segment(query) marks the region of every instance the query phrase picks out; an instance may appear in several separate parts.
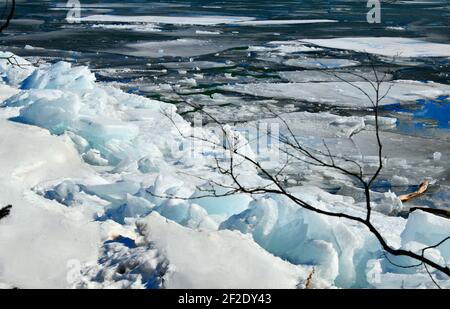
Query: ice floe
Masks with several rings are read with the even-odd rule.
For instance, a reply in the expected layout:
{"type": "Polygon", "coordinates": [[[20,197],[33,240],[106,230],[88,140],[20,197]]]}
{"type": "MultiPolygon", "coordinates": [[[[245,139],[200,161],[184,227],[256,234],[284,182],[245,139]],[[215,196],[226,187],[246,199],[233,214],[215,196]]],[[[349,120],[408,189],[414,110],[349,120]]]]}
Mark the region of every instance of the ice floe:
{"type": "Polygon", "coordinates": [[[415,58],[424,57],[450,57],[450,45],[447,44],[428,42],[421,39],[396,37],[352,37],[348,38],[316,39],[306,39],[301,41],[319,46],[336,49],[353,50],[359,52],[380,55],[390,57],[411,57],[415,58]]]}
{"type": "MultiPolygon", "coordinates": [[[[239,84],[223,86],[220,88],[224,90],[269,98],[279,98],[290,99],[343,107],[356,108],[368,108],[372,107],[372,103],[356,86],[370,94],[374,94],[374,90],[369,82],[355,82],[351,84],[344,82],[327,82],[323,83],[269,83],[239,84]]],[[[400,103],[414,103],[416,100],[426,98],[436,98],[440,96],[445,96],[450,94],[450,86],[431,82],[426,83],[414,81],[410,81],[396,80],[397,81],[383,83],[380,89],[383,94],[389,90],[388,94],[380,103],[380,105],[386,105],[400,103]]]]}
{"type": "Polygon", "coordinates": [[[203,55],[212,54],[234,47],[236,47],[236,43],[228,45],[218,44],[212,41],[207,40],[189,39],[178,39],[176,40],[157,42],[145,42],[129,44],[127,45],[127,49],[119,49],[114,51],[122,54],[140,57],[145,57],[156,58],[169,56],[170,57],[187,57],[203,55]]]}

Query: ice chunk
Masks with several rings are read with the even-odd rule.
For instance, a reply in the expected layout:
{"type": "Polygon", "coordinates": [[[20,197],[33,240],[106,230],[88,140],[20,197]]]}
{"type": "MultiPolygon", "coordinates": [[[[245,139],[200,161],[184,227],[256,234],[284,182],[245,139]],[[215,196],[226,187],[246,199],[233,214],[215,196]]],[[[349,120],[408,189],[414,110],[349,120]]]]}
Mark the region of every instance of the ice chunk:
{"type": "Polygon", "coordinates": [[[87,67],[72,67],[70,63],[66,62],[59,62],[53,65],[52,65],[47,68],[43,68],[36,70],[33,74],[23,81],[22,85],[22,89],[58,89],[72,91],[78,91],[90,89],[94,88],[94,83],[96,79],[94,74],[89,71],[87,67]]]}
{"type": "Polygon", "coordinates": [[[131,16],[109,15],[91,15],[80,19],[85,22],[109,22],[132,23],[150,23],[161,24],[184,25],[201,25],[205,26],[209,25],[230,24],[246,21],[254,20],[252,17],[222,16],[189,16],[191,17],[183,16],[131,16]]]}
{"type": "MultiPolygon", "coordinates": [[[[433,246],[444,240],[445,238],[450,236],[450,221],[446,218],[437,216],[433,214],[421,211],[414,211],[409,217],[406,227],[401,236],[402,238],[402,244],[405,245],[412,241],[422,243],[424,247],[433,246]]],[[[437,248],[445,259],[446,261],[450,261],[450,241],[447,241],[437,248]]]]}
{"type": "Polygon", "coordinates": [[[318,58],[301,58],[297,59],[290,59],[283,62],[283,64],[291,66],[300,67],[306,69],[331,69],[347,67],[356,66],[360,64],[359,62],[345,59],[318,58]]]}
{"type": "Polygon", "coordinates": [[[135,218],[144,217],[150,213],[155,206],[146,199],[127,194],[126,201],[125,203],[118,206],[112,206],[107,209],[102,219],[111,219],[121,224],[125,224],[127,218],[130,219],[130,218],[135,219],[135,218]]]}
{"type": "MultiPolygon", "coordinates": [[[[194,202],[203,208],[211,215],[216,215],[224,218],[225,219],[233,215],[241,212],[247,209],[249,203],[252,199],[248,196],[244,194],[240,194],[231,196],[220,197],[194,198],[197,196],[201,196],[205,194],[205,192],[197,192],[193,197],[193,202],[194,202]]],[[[217,191],[225,193],[225,189],[217,191]]]]}
{"type": "Polygon", "coordinates": [[[67,180],[61,183],[51,190],[48,190],[45,194],[45,198],[58,201],[58,202],[67,206],[71,206],[73,204],[76,193],[77,195],[80,191],[80,187],[71,181],[67,180]]]}
{"type": "Polygon", "coordinates": [[[219,44],[209,40],[185,39],[178,39],[176,40],[157,42],[144,42],[128,44],[126,49],[114,50],[116,52],[137,57],[148,57],[153,58],[168,57],[186,57],[213,54],[233,47],[237,47],[243,45],[235,42],[233,43],[219,44]]]}
{"type": "Polygon", "coordinates": [[[106,166],[110,163],[106,159],[102,158],[100,151],[99,151],[95,149],[91,149],[84,154],[82,156],[85,162],[86,162],[89,164],[99,166],[106,166]]]}
{"type": "MultiPolygon", "coordinates": [[[[260,199],[251,203],[249,209],[240,214],[233,216],[220,225],[220,229],[230,229],[252,234],[255,241],[268,251],[274,254],[297,264],[305,264],[314,265],[321,276],[332,282],[336,281],[339,285],[352,286],[356,281],[356,266],[364,255],[360,250],[364,247],[365,240],[363,235],[348,227],[344,223],[298,207],[282,197],[274,196],[260,199]]],[[[314,200],[313,196],[308,198],[314,200]]]]}
{"type": "Polygon", "coordinates": [[[436,153],[433,153],[433,160],[436,161],[440,161],[442,157],[442,153],[438,152],[434,152],[436,153]]]}
{"type": "Polygon", "coordinates": [[[195,204],[184,201],[169,200],[154,209],[163,216],[178,223],[182,225],[193,229],[216,230],[218,229],[218,224],[213,218],[209,216],[205,209],[195,204]]]}
{"type": "Polygon", "coordinates": [[[32,73],[35,69],[33,65],[29,62],[21,57],[20,57],[9,52],[0,52],[0,81],[8,85],[17,86],[32,73]]]}
{"type": "Polygon", "coordinates": [[[21,109],[19,117],[16,120],[24,123],[31,124],[46,128],[55,134],[61,134],[77,121],[80,108],[80,102],[77,96],[71,93],[60,92],[60,97],[56,99],[39,99],[21,109]]]}
{"type": "Polygon", "coordinates": [[[133,195],[137,193],[140,189],[140,185],[130,181],[121,181],[112,184],[96,185],[82,185],[81,188],[86,193],[97,196],[103,199],[115,204],[120,203],[126,198],[128,194],[133,195]]]}

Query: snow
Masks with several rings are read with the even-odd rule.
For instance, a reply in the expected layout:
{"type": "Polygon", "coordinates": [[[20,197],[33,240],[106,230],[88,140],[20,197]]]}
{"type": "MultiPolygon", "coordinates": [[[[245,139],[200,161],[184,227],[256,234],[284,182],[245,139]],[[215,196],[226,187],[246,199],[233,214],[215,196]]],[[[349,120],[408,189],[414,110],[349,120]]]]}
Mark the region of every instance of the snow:
{"type": "Polygon", "coordinates": [[[301,41],[323,47],[336,49],[351,50],[363,53],[367,53],[391,57],[419,58],[422,57],[450,57],[450,44],[434,43],[425,41],[425,40],[413,38],[391,37],[350,37],[348,38],[316,39],[306,39],[301,41]]]}
{"type": "Polygon", "coordinates": [[[239,25],[252,26],[261,26],[286,25],[305,24],[326,23],[335,23],[339,22],[337,20],[323,19],[306,19],[302,20],[259,20],[243,21],[238,23],[239,25]]]}

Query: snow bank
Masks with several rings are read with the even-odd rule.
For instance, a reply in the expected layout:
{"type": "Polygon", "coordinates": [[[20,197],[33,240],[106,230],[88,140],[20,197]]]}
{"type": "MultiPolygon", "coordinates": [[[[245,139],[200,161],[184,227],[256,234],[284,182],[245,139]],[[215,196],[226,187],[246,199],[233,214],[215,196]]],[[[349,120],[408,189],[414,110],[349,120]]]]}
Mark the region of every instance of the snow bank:
{"type": "Polygon", "coordinates": [[[316,39],[308,39],[302,40],[303,42],[310,43],[315,45],[329,48],[349,50],[353,50],[358,52],[374,54],[391,57],[413,57],[417,58],[424,57],[446,57],[450,56],[450,45],[448,44],[431,43],[420,39],[405,38],[399,37],[361,37],[353,38],[316,39]]]}
{"type": "MultiPolygon", "coordinates": [[[[450,221],[445,218],[421,211],[415,211],[410,216],[406,227],[401,236],[403,245],[406,245],[410,242],[416,242],[421,243],[425,247],[437,245],[446,238],[450,236],[450,221]]],[[[442,255],[443,260],[448,263],[450,260],[450,240],[443,243],[437,248],[442,255]]]]}
{"type": "Polygon", "coordinates": [[[66,138],[51,136],[46,130],[12,123],[4,120],[0,120],[0,129],[2,133],[0,153],[0,205],[13,204],[11,215],[0,222],[0,282],[5,282],[20,288],[64,288],[69,286],[66,277],[69,269],[68,262],[72,260],[84,262],[96,259],[100,241],[100,232],[96,223],[89,222],[80,210],[62,210],[60,205],[38,196],[29,189],[41,182],[64,177],[83,177],[95,179],[96,177],[81,161],[70,140],[66,138]]]}
{"type": "MultiPolygon", "coordinates": [[[[256,200],[244,195],[212,199],[200,199],[197,186],[205,183],[196,176],[223,182],[209,167],[216,153],[213,148],[189,148],[171,122],[161,114],[161,110],[173,114],[173,120],[182,132],[190,134],[192,127],[175,113],[175,107],[160,102],[125,93],[109,85],[95,83],[95,76],[86,68],[57,63],[42,66],[22,78],[20,92],[12,86],[15,74],[5,81],[13,95],[1,104],[0,130],[2,134],[0,153],[0,205],[13,204],[13,213],[0,223],[0,282],[19,287],[69,287],[191,288],[204,287],[230,288],[303,287],[314,266],[313,286],[374,287],[396,286],[405,275],[415,276],[413,282],[427,282],[420,270],[410,273],[388,266],[375,239],[362,226],[343,220],[325,217],[302,209],[281,197],[268,195],[256,200]],[[73,261],[83,266],[82,277],[75,281],[66,279],[73,261]],[[156,195],[173,195],[181,198],[165,199],[156,195]],[[3,120],[11,115],[15,123],[3,120]],[[137,221],[139,236],[133,231],[137,221]],[[31,124],[42,128],[23,125],[16,122],[31,124]],[[194,201],[184,198],[197,197],[194,201]]],[[[449,232],[446,223],[427,214],[415,213],[408,221],[374,212],[373,221],[393,247],[403,246],[417,250],[449,232]]],[[[366,127],[374,119],[358,117],[341,117],[325,113],[313,116],[308,113],[292,113],[290,121],[301,120],[295,131],[301,134],[348,138],[366,127]]],[[[329,194],[313,186],[304,186],[291,189],[296,195],[321,208],[364,216],[364,210],[354,198],[329,194]]],[[[331,86],[341,87],[340,83],[320,83],[317,87],[309,84],[299,90],[300,97],[319,102],[324,95],[327,103],[340,105],[343,101],[360,104],[361,98],[351,96],[349,89],[338,88],[341,94],[327,97],[331,86]]],[[[413,98],[447,93],[448,89],[440,85],[406,82],[395,82],[392,98],[413,98]]],[[[248,165],[242,165],[241,179],[254,186],[266,184],[248,165]]],[[[277,92],[272,87],[300,87],[296,84],[273,85],[259,84],[258,93],[277,92]]],[[[449,259],[449,249],[446,245],[429,253],[438,259],[449,259]]],[[[246,138],[227,127],[239,143],[245,146],[246,138]]],[[[199,133],[209,140],[217,140],[217,136],[205,130],[199,133]]],[[[255,155],[248,146],[241,150],[251,156],[255,155]]],[[[292,88],[281,89],[287,96],[292,95],[292,88]]],[[[384,119],[383,125],[392,125],[393,121],[384,119]]]]}
{"type": "Polygon", "coordinates": [[[308,275],[308,268],[297,267],[271,255],[254,243],[251,238],[232,231],[208,232],[201,232],[183,228],[154,213],[138,224],[139,229],[143,236],[145,242],[151,243],[163,253],[169,262],[172,272],[164,279],[166,287],[171,288],[294,288],[304,283],[308,275]],[[240,271],[235,271],[237,266],[240,271]]]}

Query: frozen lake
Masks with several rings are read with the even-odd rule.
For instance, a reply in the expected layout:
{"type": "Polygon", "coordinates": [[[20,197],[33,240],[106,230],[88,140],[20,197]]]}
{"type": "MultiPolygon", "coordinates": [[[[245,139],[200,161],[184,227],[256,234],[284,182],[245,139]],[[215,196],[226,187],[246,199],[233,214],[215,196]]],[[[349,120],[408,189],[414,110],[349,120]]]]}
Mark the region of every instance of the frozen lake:
{"type": "MultiPolygon", "coordinates": [[[[398,147],[403,137],[409,139],[405,149],[418,149],[411,159],[414,163],[432,160],[424,168],[431,177],[439,180],[434,188],[440,198],[448,196],[449,175],[446,154],[450,154],[449,111],[450,37],[449,23],[450,7],[445,1],[428,1],[424,2],[404,1],[394,4],[383,4],[381,24],[369,24],[366,20],[367,7],[363,1],[217,1],[129,1],[125,2],[81,0],[81,22],[67,23],[67,10],[65,1],[32,1],[18,3],[16,16],[6,36],[2,36],[0,42],[3,48],[32,60],[42,59],[52,62],[61,60],[88,65],[100,81],[113,82],[126,91],[177,105],[181,114],[189,120],[196,113],[184,113],[183,100],[194,100],[217,114],[224,121],[239,124],[267,118],[262,108],[268,104],[278,106],[280,111],[321,113],[328,112],[340,116],[364,116],[372,113],[363,96],[334,78],[335,72],[356,72],[370,77],[371,66],[365,53],[373,54],[378,72],[389,72],[390,80],[408,80],[397,84],[392,93],[383,103],[382,114],[397,119],[396,124],[382,129],[389,135],[388,156],[395,158],[403,156],[402,149],[398,147]],[[441,162],[432,161],[435,151],[443,154],[441,162]]],[[[381,182],[379,191],[393,189],[400,193],[413,190],[425,173],[414,172],[403,167],[400,172],[414,178],[406,187],[392,188],[392,184],[381,182]]],[[[399,173],[396,167],[386,171],[386,180],[399,173]]],[[[430,193],[429,199],[424,199],[423,203],[430,204],[435,193],[430,193]]],[[[369,143],[367,153],[371,152],[369,143]]]]}

